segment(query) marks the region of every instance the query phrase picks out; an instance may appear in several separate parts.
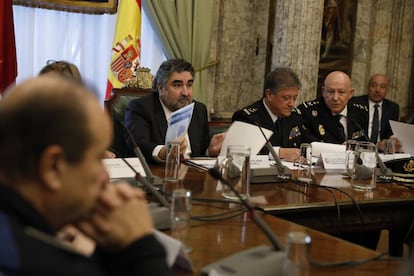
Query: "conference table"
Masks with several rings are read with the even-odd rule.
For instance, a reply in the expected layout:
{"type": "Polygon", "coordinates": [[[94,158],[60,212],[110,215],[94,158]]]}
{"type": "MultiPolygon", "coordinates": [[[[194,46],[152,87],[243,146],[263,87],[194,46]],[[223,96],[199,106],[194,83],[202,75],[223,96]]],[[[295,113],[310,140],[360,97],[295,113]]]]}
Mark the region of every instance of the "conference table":
{"type": "MultiPolygon", "coordinates": [[[[380,183],[374,191],[362,192],[353,190],[345,178],[338,175],[330,175],[326,173],[314,173],[314,181],[319,184],[307,185],[291,181],[251,185],[251,203],[263,217],[273,232],[285,246],[288,233],[294,231],[305,231],[311,238],[310,258],[312,262],[327,263],[353,261],[377,257],[380,253],[333,236],[327,233],[345,229],[352,231],[369,228],[401,228],[410,223],[410,211],[414,203],[414,192],[406,187],[391,183],[380,183]],[[327,181],[336,186],[337,190],[326,185],[327,181]],[[338,208],[341,212],[338,220],[338,208]],[[319,189],[317,185],[326,187],[319,189]],[[347,195],[339,190],[347,191],[347,195]]],[[[268,239],[246,213],[237,213],[240,205],[223,201],[221,196],[220,185],[207,171],[181,163],[179,174],[184,188],[192,190],[193,202],[192,216],[203,220],[193,220],[187,235],[187,243],[194,249],[188,254],[193,264],[196,275],[200,274],[201,267],[241,251],[260,245],[272,246],[268,239]],[[226,213],[229,218],[224,219],[226,213]]],[[[344,266],[327,267],[311,266],[310,275],[371,275],[395,275],[402,265],[402,260],[394,258],[381,258],[356,266],[344,266]]],[[[151,170],[155,176],[163,177],[165,167],[152,165],[151,170]]],[[[178,269],[178,275],[193,275],[193,273],[178,269]]],[[[291,177],[295,178],[295,170],[291,177]]]]}

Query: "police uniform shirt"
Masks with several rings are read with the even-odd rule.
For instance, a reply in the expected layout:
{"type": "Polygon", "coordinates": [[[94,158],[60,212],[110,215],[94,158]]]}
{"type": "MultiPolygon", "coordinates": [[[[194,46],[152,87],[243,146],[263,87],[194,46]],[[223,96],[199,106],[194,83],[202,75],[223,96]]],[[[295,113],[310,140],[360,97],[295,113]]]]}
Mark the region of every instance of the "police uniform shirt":
{"type": "Polygon", "coordinates": [[[335,116],[326,105],[322,96],[312,101],[305,102],[298,106],[299,112],[302,117],[310,139],[313,141],[317,141],[329,143],[342,144],[348,139],[361,140],[366,140],[368,126],[368,122],[364,119],[368,117],[368,107],[365,105],[349,102],[347,106],[346,115],[346,129],[345,131],[346,135],[344,138],[338,130],[337,120],[335,116]]]}
{"type": "MultiPolygon", "coordinates": [[[[279,118],[267,110],[263,99],[262,99],[242,109],[235,112],[232,117],[232,121],[241,121],[252,124],[257,124],[261,127],[269,129],[274,132],[269,140],[273,146],[279,146],[285,148],[293,148],[291,147],[299,148],[301,143],[308,142],[305,136],[301,117],[297,113],[295,108],[289,117],[282,118],[282,133],[281,142],[277,142],[279,132],[275,124],[275,120],[279,118]]],[[[261,152],[263,154],[268,153],[264,147],[261,152]]]]}

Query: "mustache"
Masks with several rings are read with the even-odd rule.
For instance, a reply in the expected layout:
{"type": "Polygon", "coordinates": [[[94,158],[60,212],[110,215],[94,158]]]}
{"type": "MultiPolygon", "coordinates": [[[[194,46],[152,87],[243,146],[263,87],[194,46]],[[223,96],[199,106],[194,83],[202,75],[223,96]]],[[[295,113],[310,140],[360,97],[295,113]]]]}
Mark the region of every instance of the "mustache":
{"type": "Polygon", "coordinates": [[[191,101],[191,98],[187,96],[180,96],[178,99],[178,101],[191,101]]]}

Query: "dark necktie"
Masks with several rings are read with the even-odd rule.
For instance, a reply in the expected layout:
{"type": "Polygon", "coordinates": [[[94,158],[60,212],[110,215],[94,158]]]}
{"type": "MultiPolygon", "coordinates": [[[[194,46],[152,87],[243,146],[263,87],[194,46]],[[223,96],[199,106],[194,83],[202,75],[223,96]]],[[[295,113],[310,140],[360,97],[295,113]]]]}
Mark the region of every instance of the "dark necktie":
{"type": "Polygon", "coordinates": [[[379,105],[377,104],[375,104],[374,107],[374,111],[372,124],[372,128],[370,141],[374,143],[375,144],[377,143],[379,132],[379,113],[378,109],[379,105]]]}
{"type": "Polygon", "coordinates": [[[338,129],[342,142],[346,140],[345,134],[344,127],[340,121],[340,120],[342,116],[343,115],[335,115],[335,117],[338,129]]]}
{"type": "Polygon", "coordinates": [[[273,134],[276,136],[275,146],[282,146],[282,141],[283,141],[282,137],[283,135],[282,118],[278,118],[275,122],[275,132],[277,133],[273,134]]]}

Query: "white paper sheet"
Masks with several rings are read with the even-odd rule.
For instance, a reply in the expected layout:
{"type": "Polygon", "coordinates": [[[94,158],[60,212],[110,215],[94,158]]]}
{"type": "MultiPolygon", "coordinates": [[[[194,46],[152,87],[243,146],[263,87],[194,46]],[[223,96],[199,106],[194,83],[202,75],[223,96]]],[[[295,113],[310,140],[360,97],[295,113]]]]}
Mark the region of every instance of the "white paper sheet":
{"type": "Polygon", "coordinates": [[[194,107],[194,103],[192,103],[172,113],[171,118],[166,134],[165,143],[167,144],[168,142],[176,140],[177,138],[182,136],[186,134],[191,120],[194,107]]]}
{"type": "Polygon", "coordinates": [[[414,125],[412,124],[404,123],[391,120],[389,120],[394,135],[398,138],[401,143],[402,147],[402,151],[405,153],[410,153],[408,154],[414,155],[414,141],[413,137],[414,133],[414,125]]]}
{"type": "MultiPolygon", "coordinates": [[[[135,178],[135,173],[125,162],[122,158],[115,158],[111,159],[105,159],[103,160],[104,164],[106,167],[110,177],[110,179],[129,178],[135,178]]],[[[135,157],[130,157],[132,158],[125,158],[125,159],[135,170],[141,174],[141,176],[145,177],[146,175],[144,170],[139,159],[135,157]]]]}
{"type": "MultiPolygon", "coordinates": [[[[221,148],[220,156],[226,156],[227,147],[230,145],[240,145],[250,147],[251,151],[251,155],[257,155],[266,142],[266,141],[258,126],[239,121],[235,121],[229,128],[227,132],[221,148]]],[[[269,139],[273,133],[270,129],[261,128],[265,134],[267,139],[269,139]]]]}
{"type": "Polygon", "coordinates": [[[183,245],[180,241],[157,230],[154,230],[154,234],[156,238],[164,247],[166,251],[166,261],[169,267],[176,265],[182,268],[187,271],[195,271],[191,260],[184,250],[183,245]]]}
{"type": "Polygon", "coordinates": [[[328,143],[318,142],[313,142],[311,143],[312,147],[312,156],[317,157],[319,157],[322,152],[325,153],[345,153],[346,147],[345,145],[339,144],[328,143]]]}

